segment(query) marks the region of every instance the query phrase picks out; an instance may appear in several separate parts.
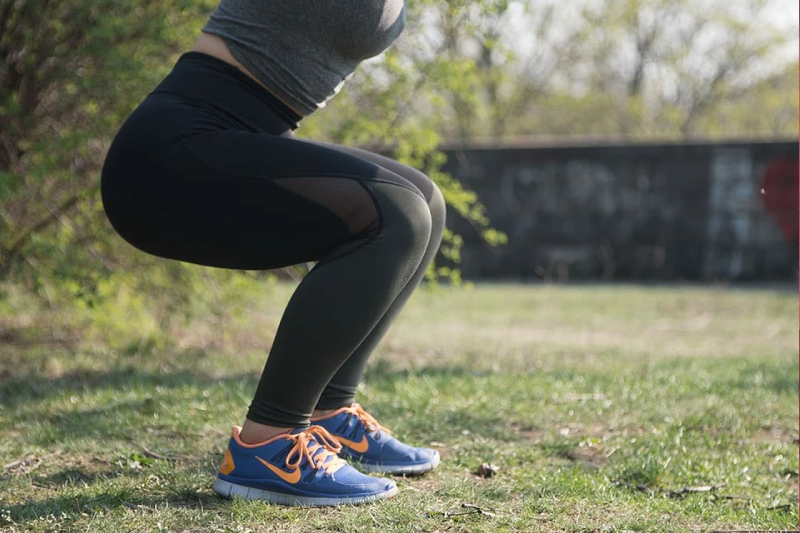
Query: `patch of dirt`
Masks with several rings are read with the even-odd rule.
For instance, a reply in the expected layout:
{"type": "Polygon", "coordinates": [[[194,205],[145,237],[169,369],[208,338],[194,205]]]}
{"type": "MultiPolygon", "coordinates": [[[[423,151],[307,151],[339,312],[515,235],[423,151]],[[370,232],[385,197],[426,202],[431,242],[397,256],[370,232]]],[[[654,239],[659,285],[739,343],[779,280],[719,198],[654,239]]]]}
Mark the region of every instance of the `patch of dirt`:
{"type": "Polygon", "coordinates": [[[648,432],[642,427],[629,425],[625,426],[619,426],[608,428],[599,423],[593,423],[586,425],[579,423],[569,423],[558,428],[557,432],[561,437],[578,438],[590,438],[603,440],[615,437],[621,437],[626,438],[631,435],[638,436],[648,432]]]}
{"type": "Polygon", "coordinates": [[[57,458],[63,453],[60,449],[54,452],[39,456],[33,454],[29,454],[7,463],[0,468],[1,472],[10,474],[15,476],[26,475],[38,469],[43,465],[51,464],[57,462],[57,458]]]}
{"type": "Polygon", "coordinates": [[[599,468],[606,465],[608,461],[609,454],[599,446],[582,446],[568,451],[564,452],[563,456],[572,461],[586,466],[592,468],[599,468]]]}
{"type": "Polygon", "coordinates": [[[619,429],[609,430],[604,425],[597,423],[591,423],[586,429],[588,436],[595,438],[610,437],[615,436],[619,434],[619,429]]]}
{"type": "Polygon", "coordinates": [[[401,476],[397,478],[401,491],[405,490],[415,492],[419,492],[432,493],[444,486],[444,481],[429,474],[425,476],[417,476],[405,477],[401,476]]]}
{"type": "Polygon", "coordinates": [[[762,443],[772,443],[779,442],[795,444],[799,442],[797,433],[790,432],[789,430],[780,427],[768,426],[769,427],[764,427],[755,432],[748,440],[749,442],[762,443]]]}
{"type": "Polygon", "coordinates": [[[517,435],[518,439],[535,444],[540,443],[545,432],[540,429],[518,423],[510,423],[510,429],[517,435]]]}

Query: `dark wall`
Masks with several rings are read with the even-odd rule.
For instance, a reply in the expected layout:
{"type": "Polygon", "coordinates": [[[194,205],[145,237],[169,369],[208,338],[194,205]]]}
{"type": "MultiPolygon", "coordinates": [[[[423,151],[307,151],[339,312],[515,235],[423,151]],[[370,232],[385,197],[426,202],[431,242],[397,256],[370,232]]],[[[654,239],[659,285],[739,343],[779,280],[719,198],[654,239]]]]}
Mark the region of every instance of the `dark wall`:
{"type": "Polygon", "coordinates": [[[461,267],[464,277],[471,279],[529,278],[649,280],[682,279],[778,280],[796,277],[798,212],[798,142],[773,142],[763,143],[625,145],[541,147],[445,147],[449,159],[444,169],[478,194],[494,227],[508,234],[508,246],[489,248],[470,224],[451,212],[447,224],[465,238],[461,267]]]}

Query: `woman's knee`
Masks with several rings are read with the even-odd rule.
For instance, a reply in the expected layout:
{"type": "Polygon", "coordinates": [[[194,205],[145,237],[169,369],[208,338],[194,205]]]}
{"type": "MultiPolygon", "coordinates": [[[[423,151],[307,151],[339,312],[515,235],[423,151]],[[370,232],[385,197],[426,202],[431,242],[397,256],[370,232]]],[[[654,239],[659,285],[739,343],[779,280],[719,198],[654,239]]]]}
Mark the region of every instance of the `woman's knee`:
{"type": "Polygon", "coordinates": [[[378,193],[382,222],[381,238],[386,240],[392,246],[403,250],[409,254],[422,256],[430,239],[433,224],[430,208],[424,196],[417,191],[408,188],[387,184],[377,184],[374,189],[378,193]]]}
{"type": "Polygon", "coordinates": [[[432,221],[432,231],[442,232],[445,225],[446,217],[446,203],[443,195],[439,188],[435,183],[431,182],[433,189],[430,199],[428,203],[432,221]]]}

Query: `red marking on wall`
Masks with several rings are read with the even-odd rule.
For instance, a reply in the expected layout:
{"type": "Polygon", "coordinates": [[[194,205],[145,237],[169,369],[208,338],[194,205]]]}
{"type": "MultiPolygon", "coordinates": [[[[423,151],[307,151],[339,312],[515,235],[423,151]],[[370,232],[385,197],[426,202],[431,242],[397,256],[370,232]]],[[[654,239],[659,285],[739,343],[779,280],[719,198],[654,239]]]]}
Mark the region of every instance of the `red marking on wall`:
{"type": "Polygon", "coordinates": [[[766,168],[762,182],[762,197],[765,207],[774,217],[778,226],[788,242],[797,244],[800,231],[799,206],[800,200],[800,167],[798,160],[785,157],[772,160],[766,168]]]}

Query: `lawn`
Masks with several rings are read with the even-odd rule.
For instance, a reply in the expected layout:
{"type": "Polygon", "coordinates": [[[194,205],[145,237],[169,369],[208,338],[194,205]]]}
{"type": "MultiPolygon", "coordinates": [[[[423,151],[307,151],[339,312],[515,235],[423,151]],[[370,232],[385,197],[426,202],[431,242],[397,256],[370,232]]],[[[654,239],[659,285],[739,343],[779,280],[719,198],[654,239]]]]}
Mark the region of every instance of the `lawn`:
{"type": "MultiPolygon", "coordinates": [[[[177,330],[175,344],[160,348],[146,342],[47,344],[27,343],[8,335],[0,346],[0,531],[197,531],[553,532],[702,531],[749,529],[798,530],[798,296],[795,291],[682,287],[480,285],[472,289],[444,289],[418,292],[372,361],[358,400],[397,436],[413,444],[438,447],[443,457],[440,468],[425,477],[398,479],[399,496],[376,505],[333,509],[286,508],[254,502],[221,500],[210,489],[232,424],[240,424],[256,384],[271,337],[292,287],[282,284],[265,287],[264,295],[236,318],[225,322],[197,320],[177,330]],[[487,479],[475,474],[482,463],[497,465],[497,474],[487,479]]],[[[7,303],[0,318],[18,325],[37,320],[7,303]]]]}

